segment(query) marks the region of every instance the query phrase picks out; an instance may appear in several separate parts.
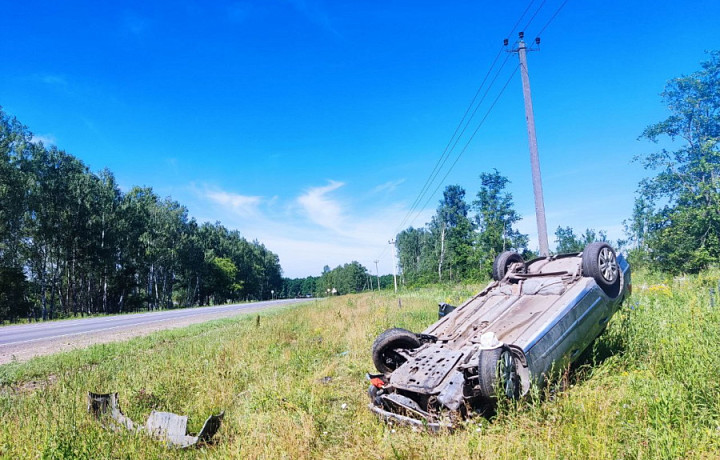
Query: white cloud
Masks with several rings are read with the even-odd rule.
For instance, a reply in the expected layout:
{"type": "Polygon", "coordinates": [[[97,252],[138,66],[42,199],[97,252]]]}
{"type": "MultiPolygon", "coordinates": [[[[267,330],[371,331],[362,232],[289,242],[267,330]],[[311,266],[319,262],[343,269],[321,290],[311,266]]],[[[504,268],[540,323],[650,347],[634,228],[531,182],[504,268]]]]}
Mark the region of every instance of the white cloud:
{"type": "MultiPolygon", "coordinates": [[[[231,229],[236,229],[248,240],[258,240],[279,256],[285,276],[293,278],[320,275],[323,266],[335,267],[356,260],[375,273],[374,260],[379,259],[380,274],[393,273],[392,247],[388,243],[399,231],[398,225],[409,210],[410,203],[379,199],[372,191],[387,188],[388,184],[369,186],[364,190],[358,190],[354,184],[328,180],[326,184],[309,187],[292,196],[275,195],[271,197],[249,195],[209,185],[191,186],[195,201],[187,200],[190,213],[200,221],[219,222],[231,229]]],[[[622,236],[621,227],[612,215],[594,215],[591,219],[584,217],[578,206],[565,206],[547,214],[550,248],[554,248],[554,232],[558,225],[571,225],[578,233],[588,228],[607,230],[609,238],[614,240],[622,236]]],[[[527,209],[520,214],[524,217],[517,225],[518,230],[530,236],[530,249],[538,249],[535,213],[527,209]]],[[[430,220],[436,210],[429,208],[412,214],[415,218],[404,226],[421,227],[430,220]]]]}
{"type": "MultiPolygon", "coordinates": [[[[356,260],[375,273],[373,260],[380,259],[379,268],[381,273],[392,273],[393,263],[391,247],[387,242],[396,235],[396,227],[408,210],[407,204],[398,202],[381,205],[375,200],[357,198],[369,195],[367,191],[338,198],[335,193],[347,184],[331,180],[325,185],[307,188],[295,197],[272,196],[269,200],[263,197],[242,195],[213,186],[190,187],[196,199],[194,204],[189,204],[190,213],[201,221],[221,221],[226,227],[238,230],[248,240],[256,239],[278,255],[285,275],[292,278],[319,275],[324,265],[332,267],[356,260]]],[[[419,217],[429,219],[433,212],[429,210],[422,213],[419,217]]]]}
{"type": "Polygon", "coordinates": [[[393,181],[390,181],[380,185],[376,186],[372,191],[374,193],[386,192],[387,193],[394,191],[398,186],[405,182],[405,178],[393,181]]]}
{"type": "Polygon", "coordinates": [[[206,197],[211,201],[215,203],[229,208],[238,215],[244,217],[252,217],[257,215],[258,211],[258,207],[261,202],[261,197],[257,196],[247,196],[216,190],[209,190],[205,192],[206,197]]]}
{"type": "Polygon", "coordinates": [[[58,144],[57,143],[56,137],[51,134],[46,134],[42,135],[33,135],[31,141],[31,142],[36,144],[41,143],[46,146],[54,145],[58,144]]]}
{"type": "Polygon", "coordinates": [[[331,229],[338,230],[342,227],[342,222],[343,218],[340,204],[328,196],[332,192],[338,189],[344,185],[342,182],[330,181],[328,185],[321,187],[314,187],[307,190],[304,194],[297,198],[297,201],[304,210],[307,216],[310,220],[323,227],[331,229]]]}

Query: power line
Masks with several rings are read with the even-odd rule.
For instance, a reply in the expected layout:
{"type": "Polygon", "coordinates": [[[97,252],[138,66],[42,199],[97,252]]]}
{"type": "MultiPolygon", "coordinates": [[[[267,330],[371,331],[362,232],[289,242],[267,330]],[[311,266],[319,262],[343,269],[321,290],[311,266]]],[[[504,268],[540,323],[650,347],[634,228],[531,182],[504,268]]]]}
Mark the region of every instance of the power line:
{"type": "MultiPolygon", "coordinates": [[[[442,185],[464,152],[467,148],[492,108],[497,101],[512,77],[507,82],[489,110],[468,141],[461,152],[453,163],[431,195],[431,197],[435,195],[442,185]]],[[[448,154],[452,152],[467,128],[470,122],[479,108],[488,92],[494,83],[495,79],[494,78],[488,89],[468,120],[463,129],[457,137],[453,146],[448,154]]],[[[565,0],[556,10],[537,35],[539,36],[552,22],[569,0],[565,0]]],[[[527,29],[537,16],[544,6],[547,0],[543,0],[526,24],[524,29],[527,29]]],[[[531,0],[523,13],[513,27],[509,35],[510,36],[527,12],[532,6],[535,0],[531,0]]],[[[479,92],[482,88],[481,86],[472,101],[475,101],[479,92]]],[[[428,204],[431,198],[429,198],[422,207],[424,208],[428,204]]],[[[457,132],[457,127],[451,139],[451,143],[457,132]]],[[[420,213],[418,212],[412,220],[418,217],[420,213]]],[[[446,157],[441,164],[444,165],[447,159],[446,157]]],[[[464,119],[467,114],[467,110],[462,118],[464,119]]],[[[493,63],[493,67],[497,60],[497,56],[493,63]]],[[[407,216],[403,221],[403,224],[407,220],[407,216]]],[[[414,209],[414,206],[410,211],[411,214],[414,209]]],[[[503,67],[507,60],[507,58],[503,63],[503,67]]],[[[517,68],[516,68],[513,75],[517,72],[517,68]]],[[[499,70],[498,72],[495,78],[499,75],[499,70]]],[[[487,74],[484,82],[487,78],[487,74]]]]}
{"type": "MultiPolygon", "coordinates": [[[[535,11],[535,12],[527,23],[523,29],[523,31],[527,30],[528,28],[545,4],[547,0],[543,0],[541,4],[539,6],[535,11]]],[[[508,36],[512,35],[513,34],[509,34],[508,36]]]]}
{"type": "MultiPolygon", "coordinates": [[[[395,231],[396,235],[400,230],[416,209],[418,213],[409,221],[413,223],[437,192],[462,155],[465,151],[479,129],[482,125],[502,93],[507,86],[510,80],[506,82],[501,91],[492,104],[466,144],[438,184],[432,194],[427,195],[428,188],[435,180],[452,153],[485,99],[509,59],[509,53],[500,68],[499,68],[473,112],[452,146],[440,163],[440,167],[433,170],[432,181],[426,181],[426,186],[418,196],[410,209],[401,223],[395,231]],[[427,199],[421,208],[417,209],[417,206],[426,195],[427,199]]],[[[377,258],[382,259],[388,250],[386,246],[377,258]]],[[[450,141],[450,143],[455,136],[454,134],[450,141]]],[[[478,91],[482,89],[482,86],[478,91]]],[[[516,69],[513,74],[517,71],[516,69]]]]}
{"type": "Polygon", "coordinates": [[[553,21],[566,4],[567,4],[568,0],[564,0],[563,2],[557,9],[551,17],[541,29],[539,33],[536,34],[537,37],[540,37],[545,30],[553,21]]]}
{"type": "MultiPolygon", "coordinates": [[[[489,115],[517,71],[517,66],[466,143],[432,193],[418,211],[417,207],[439,174],[465,132],[495,81],[508,59],[506,59],[491,82],[488,88],[468,119],[460,133],[457,132],[462,125],[496,64],[503,49],[503,47],[495,57],[490,67],[458,125],[455,129],[442,154],[412,205],[395,232],[398,233],[407,222],[414,222],[443,184],[489,115]],[[417,210],[414,217],[409,218],[417,210]]],[[[535,36],[540,37],[570,0],[564,0],[535,36]]],[[[531,0],[507,36],[511,36],[514,31],[531,8],[536,0],[531,0]]],[[[528,29],[544,6],[547,0],[543,0],[525,25],[523,31],[528,29]]],[[[386,245],[378,258],[383,258],[387,250],[386,245]]]]}
{"type": "MultiPolygon", "coordinates": [[[[482,84],[476,93],[470,106],[469,106],[448,143],[442,156],[436,165],[427,181],[408,212],[396,229],[396,233],[400,231],[425,196],[439,174],[452,153],[485,99],[500,73],[509,59],[509,54],[498,70],[478,103],[474,104],[485,83],[490,72],[486,76],[482,84]],[[469,118],[465,121],[468,113],[474,105],[476,106],[469,118]],[[463,124],[465,122],[464,126],[458,135],[459,129],[463,124]]],[[[499,53],[492,65],[490,71],[495,66],[499,53]]]]}
{"type": "MultiPolygon", "coordinates": [[[[496,99],[475,131],[461,152],[452,164],[438,184],[432,194],[430,194],[422,207],[418,210],[416,214],[411,220],[412,223],[420,214],[440,188],[462,155],[467,148],[468,145],[481,125],[484,123],[485,119],[494,106],[498,99],[496,99]]],[[[460,134],[456,139],[448,155],[443,162],[443,167],[449,157],[449,154],[454,151],[461,138],[491,89],[503,69],[509,58],[509,54],[495,75],[472,114],[463,128],[460,134]]],[[[408,216],[409,217],[415,209],[410,209],[408,216]]],[[[402,224],[396,231],[397,234],[402,228],[402,224]]],[[[438,170],[439,175],[440,170],[438,170]]]]}
{"type": "Polygon", "coordinates": [[[482,104],[482,103],[497,79],[505,65],[509,59],[510,55],[508,54],[505,60],[493,79],[489,86],[483,95],[482,99],[480,101],[473,112],[473,113],[463,129],[460,135],[456,140],[453,146],[452,150],[454,150],[457,145],[459,141],[461,136],[462,136],[482,104]]]}
{"type": "MultiPolygon", "coordinates": [[[[494,67],[503,51],[504,45],[499,50],[483,79],[479,87],[454,131],[444,150],[414,201],[403,219],[396,229],[395,233],[399,232],[407,222],[409,218],[422,200],[442,169],[457,143],[477,111],[483,100],[479,102],[473,113],[455,142],[448,152],[448,147],[452,144],[459,130],[476,101],[494,67]]],[[[534,4],[535,0],[531,0],[528,5],[518,19],[507,36],[511,35],[534,4]]],[[[543,2],[528,23],[529,24],[542,7],[546,0],[543,0],[543,2]]],[[[507,60],[503,61],[503,67],[507,60]]]]}
{"type": "MultiPolygon", "coordinates": [[[[457,156],[452,164],[436,188],[424,204],[421,210],[427,206],[432,198],[438,191],[443,184],[445,180],[458,162],[467,149],[469,145],[484,123],[492,110],[502,95],[519,68],[518,65],[507,80],[478,125],[466,143],[461,151],[457,156]]],[[[418,217],[421,211],[418,212],[414,218],[418,217]]]]}
{"type": "MultiPolygon", "coordinates": [[[[476,92],[441,155],[410,208],[396,229],[395,233],[401,231],[408,221],[412,224],[442,185],[450,173],[487,117],[509,82],[508,80],[498,96],[492,104],[469,140],[433,192],[428,198],[422,208],[416,209],[438,176],[477,112],[508,59],[505,60],[488,87],[480,101],[475,105],[477,98],[487,81],[504,49],[504,45],[499,50],[476,92]],[[471,115],[467,117],[474,105],[475,107],[471,115]],[[459,134],[457,134],[464,122],[465,124],[459,134]],[[414,218],[409,218],[417,210],[414,218]]],[[[508,36],[512,34],[533,6],[536,0],[530,0],[528,5],[513,26],[508,36]]],[[[544,5],[546,0],[542,2],[528,22],[526,26],[530,24],[544,5]]],[[[377,259],[383,258],[389,247],[385,246],[377,259]]]]}
{"type": "Polygon", "coordinates": [[[512,35],[515,31],[520,22],[531,7],[533,4],[535,0],[531,0],[530,2],[524,11],[511,30],[507,35],[508,37],[512,35]]]}

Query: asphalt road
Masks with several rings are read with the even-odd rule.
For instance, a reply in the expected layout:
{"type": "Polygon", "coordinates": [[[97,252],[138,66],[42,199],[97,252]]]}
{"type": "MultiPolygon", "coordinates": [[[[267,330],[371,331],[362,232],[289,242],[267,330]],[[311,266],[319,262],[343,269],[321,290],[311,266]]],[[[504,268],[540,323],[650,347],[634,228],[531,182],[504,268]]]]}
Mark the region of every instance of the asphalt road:
{"type": "Polygon", "coordinates": [[[284,299],[271,301],[208,307],[204,307],[143,313],[57,321],[18,325],[0,327],[0,351],[5,347],[16,347],[26,344],[30,348],[34,342],[45,341],[73,336],[81,336],[87,334],[95,334],[107,331],[120,331],[154,324],[162,328],[164,322],[169,328],[176,322],[186,322],[197,316],[199,323],[209,315],[223,314],[221,316],[231,316],[233,312],[239,314],[255,311],[259,309],[295,303],[304,302],[311,299],[284,299]]]}

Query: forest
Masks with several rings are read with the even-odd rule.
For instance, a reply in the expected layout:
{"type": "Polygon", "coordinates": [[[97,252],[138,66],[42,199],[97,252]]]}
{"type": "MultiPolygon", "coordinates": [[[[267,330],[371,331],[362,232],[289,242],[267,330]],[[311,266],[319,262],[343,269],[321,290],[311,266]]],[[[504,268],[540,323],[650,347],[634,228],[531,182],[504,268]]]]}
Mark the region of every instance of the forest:
{"type": "Polygon", "coordinates": [[[150,187],[133,187],[126,192],[121,191],[112,173],[107,169],[95,174],[79,159],[55,147],[47,147],[35,140],[27,127],[0,109],[0,322],[24,319],[52,319],[84,314],[113,313],[215,304],[229,301],[270,299],[282,287],[282,272],[277,255],[257,241],[248,242],[236,231],[229,230],[219,223],[199,223],[188,217],[188,210],[178,202],[158,196],[150,187]]]}

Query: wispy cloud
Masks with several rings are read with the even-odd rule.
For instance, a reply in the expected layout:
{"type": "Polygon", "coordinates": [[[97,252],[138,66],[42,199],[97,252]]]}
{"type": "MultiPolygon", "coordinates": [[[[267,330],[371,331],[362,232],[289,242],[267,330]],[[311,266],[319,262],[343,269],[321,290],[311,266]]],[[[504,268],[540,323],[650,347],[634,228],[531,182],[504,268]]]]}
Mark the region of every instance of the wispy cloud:
{"type": "Polygon", "coordinates": [[[330,181],[328,185],[320,187],[314,187],[309,189],[302,195],[296,199],[305,212],[307,217],[313,222],[323,227],[336,230],[340,228],[343,218],[341,208],[338,202],[332,199],[329,194],[343,186],[343,182],[330,181]]]}
{"type": "Polygon", "coordinates": [[[173,173],[177,175],[180,171],[178,158],[174,157],[169,157],[164,159],[164,161],[167,167],[168,171],[173,173]]]}
{"type": "Polygon", "coordinates": [[[376,186],[372,191],[374,193],[379,193],[383,192],[388,193],[396,190],[398,186],[405,182],[406,179],[402,178],[394,181],[390,181],[380,185],[376,186]]]}
{"type": "MultiPolygon", "coordinates": [[[[376,199],[367,198],[375,187],[360,193],[349,193],[354,190],[349,183],[329,180],[326,184],[307,188],[292,196],[274,196],[270,198],[251,196],[209,185],[190,187],[195,196],[194,203],[189,203],[190,214],[202,221],[220,221],[229,228],[236,229],[249,240],[257,239],[278,254],[286,276],[297,277],[319,274],[325,264],[333,267],[356,260],[369,268],[375,258],[380,258],[380,272],[392,273],[392,255],[388,241],[394,237],[399,218],[408,211],[406,203],[398,202],[379,204],[376,199]],[[339,194],[347,186],[347,191],[339,194]]],[[[429,210],[422,216],[429,218],[433,211],[429,210]]]]}
{"type": "Polygon", "coordinates": [[[209,190],[204,193],[210,201],[223,206],[229,207],[232,212],[242,217],[252,217],[258,215],[258,207],[261,202],[262,198],[258,196],[247,196],[216,190],[209,190]]]}
{"type": "Polygon", "coordinates": [[[36,73],[28,76],[28,79],[39,85],[43,85],[49,90],[72,96],[75,96],[75,89],[73,84],[65,75],[49,73],[36,73]]]}

